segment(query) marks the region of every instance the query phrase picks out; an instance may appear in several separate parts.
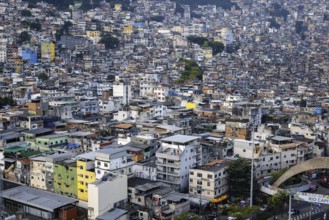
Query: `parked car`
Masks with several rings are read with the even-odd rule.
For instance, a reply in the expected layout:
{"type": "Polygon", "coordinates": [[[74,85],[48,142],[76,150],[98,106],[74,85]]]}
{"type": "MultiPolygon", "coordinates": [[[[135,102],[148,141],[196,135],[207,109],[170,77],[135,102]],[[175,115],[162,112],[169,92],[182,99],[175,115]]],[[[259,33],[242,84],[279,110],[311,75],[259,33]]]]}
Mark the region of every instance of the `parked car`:
{"type": "MultiPolygon", "coordinates": [[[[290,211],[291,215],[294,215],[299,214],[299,210],[295,209],[291,209],[290,211]]],[[[289,215],[289,212],[288,213],[289,215]]]]}

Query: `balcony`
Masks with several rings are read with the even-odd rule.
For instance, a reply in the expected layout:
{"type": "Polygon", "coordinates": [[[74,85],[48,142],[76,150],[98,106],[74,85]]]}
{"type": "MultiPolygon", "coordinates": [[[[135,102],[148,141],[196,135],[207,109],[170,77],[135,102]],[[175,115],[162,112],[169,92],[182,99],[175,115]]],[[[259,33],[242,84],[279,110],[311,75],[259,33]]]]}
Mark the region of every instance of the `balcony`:
{"type": "Polygon", "coordinates": [[[156,163],[157,165],[162,166],[169,167],[180,168],[180,163],[176,162],[174,163],[162,162],[158,160],[156,163]]]}
{"type": "Polygon", "coordinates": [[[179,171],[172,171],[168,170],[167,173],[169,175],[179,176],[179,174],[180,176],[179,171]]]}

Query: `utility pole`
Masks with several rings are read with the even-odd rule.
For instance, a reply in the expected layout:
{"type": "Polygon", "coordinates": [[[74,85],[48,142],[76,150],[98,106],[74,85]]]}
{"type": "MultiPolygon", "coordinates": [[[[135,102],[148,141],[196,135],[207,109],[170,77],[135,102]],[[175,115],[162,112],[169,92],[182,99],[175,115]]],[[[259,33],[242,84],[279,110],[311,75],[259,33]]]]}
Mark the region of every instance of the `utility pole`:
{"type": "Polygon", "coordinates": [[[251,175],[250,192],[250,207],[254,206],[253,205],[253,188],[254,166],[254,152],[255,148],[254,137],[254,133],[255,125],[253,125],[252,130],[252,153],[251,170],[251,175]]]}
{"type": "Polygon", "coordinates": [[[292,193],[289,193],[289,207],[288,216],[289,214],[288,220],[291,220],[291,213],[292,215],[291,210],[291,201],[292,193]]]}

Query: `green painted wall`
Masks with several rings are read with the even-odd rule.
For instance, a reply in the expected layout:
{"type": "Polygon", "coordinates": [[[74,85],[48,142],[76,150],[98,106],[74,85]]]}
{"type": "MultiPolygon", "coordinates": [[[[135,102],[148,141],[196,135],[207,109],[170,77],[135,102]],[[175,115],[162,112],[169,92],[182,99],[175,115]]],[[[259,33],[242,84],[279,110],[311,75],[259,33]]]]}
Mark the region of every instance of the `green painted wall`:
{"type": "Polygon", "coordinates": [[[76,162],[75,162],[68,165],[64,164],[54,164],[54,192],[60,194],[68,196],[75,197],[77,196],[77,175],[76,162]]]}

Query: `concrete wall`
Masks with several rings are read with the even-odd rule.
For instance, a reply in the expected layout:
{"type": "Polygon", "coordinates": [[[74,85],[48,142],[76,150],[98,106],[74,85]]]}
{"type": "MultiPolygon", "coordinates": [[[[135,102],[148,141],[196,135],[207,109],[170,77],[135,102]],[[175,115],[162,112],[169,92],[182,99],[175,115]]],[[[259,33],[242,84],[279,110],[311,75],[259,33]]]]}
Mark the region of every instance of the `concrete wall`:
{"type": "Polygon", "coordinates": [[[277,187],[279,186],[288,179],[302,172],[318,169],[329,169],[329,157],[319,157],[321,158],[316,158],[308,160],[300,164],[296,165],[292,167],[283,174],[273,185],[277,187]]]}

